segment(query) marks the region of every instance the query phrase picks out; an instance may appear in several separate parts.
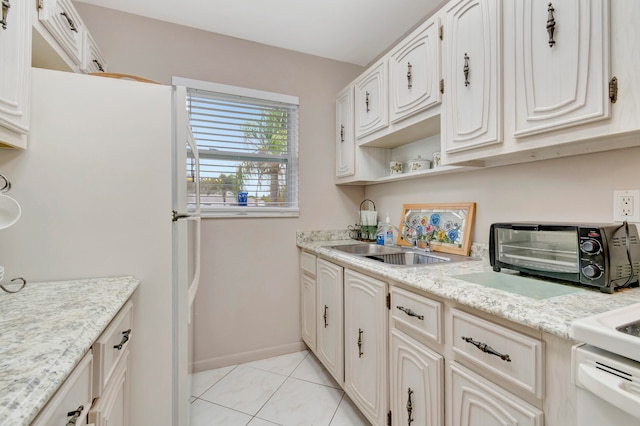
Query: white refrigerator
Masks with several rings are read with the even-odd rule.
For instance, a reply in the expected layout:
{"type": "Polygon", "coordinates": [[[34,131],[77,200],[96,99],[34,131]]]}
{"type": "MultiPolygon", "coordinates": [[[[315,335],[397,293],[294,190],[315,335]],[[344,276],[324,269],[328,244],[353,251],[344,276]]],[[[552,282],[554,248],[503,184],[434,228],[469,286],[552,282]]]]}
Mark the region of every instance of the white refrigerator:
{"type": "Polygon", "coordinates": [[[197,149],[187,149],[188,132],[184,90],[167,86],[45,70],[33,68],[32,73],[31,128],[27,150],[0,149],[0,172],[12,181],[11,195],[22,205],[22,217],[14,226],[0,231],[0,265],[5,266],[5,280],[20,276],[30,283],[81,278],[132,275],[142,282],[134,297],[134,337],[131,342],[130,425],[164,425],[183,426],[188,424],[189,394],[188,370],[190,362],[189,317],[199,274],[199,219],[196,208],[186,209],[186,156],[197,154],[197,149]]]}

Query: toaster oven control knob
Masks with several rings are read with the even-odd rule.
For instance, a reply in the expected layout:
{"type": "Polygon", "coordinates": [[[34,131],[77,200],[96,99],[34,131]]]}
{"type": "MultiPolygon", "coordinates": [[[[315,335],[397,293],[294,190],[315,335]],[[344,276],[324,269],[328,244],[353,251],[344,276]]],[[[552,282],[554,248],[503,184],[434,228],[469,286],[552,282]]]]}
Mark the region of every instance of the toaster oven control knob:
{"type": "Polygon", "coordinates": [[[603,273],[602,269],[598,266],[594,264],[589,264],[582,268],[582,271],[584,275],[588,278],[592,279],[596,279],[600,277],[603,273]]]}
{"type": "Polygon", "coordinates": [[[588,239],[583,241],[580,245],[581,250],[585,253],[590,254],[596,254],[600,253],[601,249],[601,246],[599,242],[595,240],[591,239],[588,239]]]}

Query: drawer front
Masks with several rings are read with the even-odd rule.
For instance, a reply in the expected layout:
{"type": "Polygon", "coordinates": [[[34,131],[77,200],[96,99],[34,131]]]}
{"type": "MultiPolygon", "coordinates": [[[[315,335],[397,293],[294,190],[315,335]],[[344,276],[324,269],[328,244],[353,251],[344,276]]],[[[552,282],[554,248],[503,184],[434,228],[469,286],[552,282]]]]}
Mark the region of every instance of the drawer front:
{"type": "Polygon", "coordinates": [[[117,365],[113,377],[104,391],[102,396],[97,400],[89,413],[88,418],[89,422],[95,426],[129,426],[129,402],[130,398],[129,393],[130,383],[129,374],[129,348],[123,350],[123,355],[117,365]]]}
{"type": "Polygon", "coordinates": [[[108,385],[117,364],[122,357],[133,335],[132,326],[132,312],[133,304],[130,300],[122,309],[99,338],[94,345],[95,366],[94,371],[95,376],[94,383],[94,397],[99,397],[108,385]]]}
{"type": "Polygon", "coordinates": [[[469,361],[496,376],[539,398],[543,398],[543,351],[542,342],[509,329],[456,309],[452,309],[452,333],[451,340],[454,353],[461,358],[469,361]]]}
{"type": "Polygon", "coordinates": [[[32,424],[32,426],[65,425],[74,420],[76,426],[84,425],[93,400],[92,395],[92,382],[93,360],[91,352],[88,352],[75,368],[67,379],[53,396],[32,424]]]}
{"type": "Polygon", "coordinates": [[[39,11],[39,19],[43,25],[69,56],[76,65],[80,65],[83,53],[84,44],[84,35],[85,29],[81,19],[70,0],[43,0],[42,7],[39,11]]]}
{"type": "Polygon", "coordinates": [[[301,269],[306,273],[315,277],[316,273],[316,256],[312,254],[306,252],[302,252],[301,257],[301,269]]]}
{"type": "Polygon", "coordinates": [[[391,288],[391,307],[392,317],[396,328],[401,329],[417,338],[423,337],[440,344],[443,343],[442,320],[442,316],[443,308],[441,303],[402,289],[396,288],[391,288]]]}

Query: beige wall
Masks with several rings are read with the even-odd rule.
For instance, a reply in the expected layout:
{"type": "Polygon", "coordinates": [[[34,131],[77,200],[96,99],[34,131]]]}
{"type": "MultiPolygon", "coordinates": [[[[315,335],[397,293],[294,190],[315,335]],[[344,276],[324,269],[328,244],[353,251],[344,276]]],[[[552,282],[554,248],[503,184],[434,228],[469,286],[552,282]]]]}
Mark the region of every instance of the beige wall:
{"type": "Polygon", "coordinates": [[[335,115],[334,102],[336,93],[362,71],[361,67],[324,59],[121,13],[77,2],[77,8],[108,62],[110,71],[141,76],[165,84],[170,84],[172,75],[294,95],[300,98],[300,182],[300,217],[295,219],[210,219],[203,222],[202,282],[195,306],[194,337],[194,358],[198,369],[298,350],[300,346],[298,271],[298,253],[295,244],[295,232],[301,230],[345,228],[347,224],[356,222],[358,206],[365,191],[359,187],[340,188],[333,185],[334,157],[333,148],[335,115]]]}
{"type": "Polygon", "coordinates": [[[370,186],[366,188],[366,197],[373,199],[381,212],[389,211],[393,223],[399,223],[403,203],[431,203],[472,201],[477,203],[476,218],[472,241],[488,243],[490,223],[501,221],[556,221],[611,222],[613,211],[613,189],[640,189],[640,147],[621,150],[527,163],[405,181],[389,184],[370,186]]]}

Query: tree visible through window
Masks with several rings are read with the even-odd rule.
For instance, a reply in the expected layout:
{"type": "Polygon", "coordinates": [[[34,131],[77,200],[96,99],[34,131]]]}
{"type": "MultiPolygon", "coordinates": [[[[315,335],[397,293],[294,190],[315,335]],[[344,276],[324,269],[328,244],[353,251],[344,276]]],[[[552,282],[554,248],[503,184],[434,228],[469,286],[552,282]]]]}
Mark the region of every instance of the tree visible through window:
{"type": "MultiPolygon", "coordinates": [[[[249,90],[249,94],[266,95],[266,98],[232,94],[233,90],[215,91],[187,88],[187,97],[190,125],[197,144],[200,164],[200,200],[203,213],[232,214],[297,214],[297,163],[298,111],[297,98],[249,90]],[[279,97],[297,101],[295,103],[269,99],[279,97]],[[246,204],[239,201],[239,193],[246,193],[246,204]]],[[[229,89],[229,86],[214,85],[218,88],[229,89]]],[[[236,89],[241,92],[247,89],[236,89]]]]}

